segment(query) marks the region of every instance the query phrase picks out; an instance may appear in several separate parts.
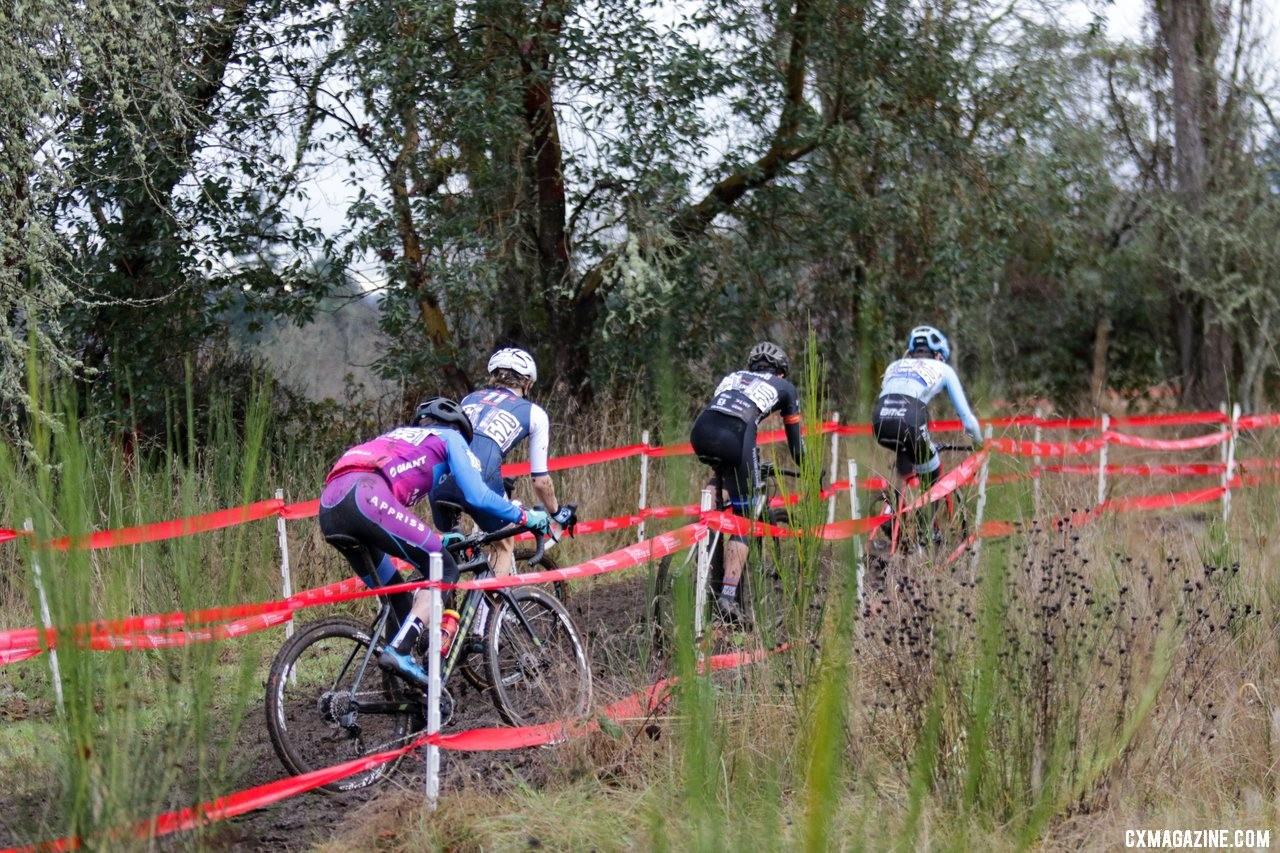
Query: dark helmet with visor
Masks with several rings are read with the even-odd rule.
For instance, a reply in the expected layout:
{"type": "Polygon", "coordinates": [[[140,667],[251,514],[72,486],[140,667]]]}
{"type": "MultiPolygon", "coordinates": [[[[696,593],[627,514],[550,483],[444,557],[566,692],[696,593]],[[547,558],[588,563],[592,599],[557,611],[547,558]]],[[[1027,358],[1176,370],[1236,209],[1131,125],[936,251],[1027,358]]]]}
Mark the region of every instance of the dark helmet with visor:
{"type": "Polygon", "coordinates": [[[463,435],[469,445],[474,435],[473,425],[459,404],[451,399],[437,396],[425,400],[418,405],[413,420],[413,426],[428,426],[436,424],[453,428],[463,435]]]}

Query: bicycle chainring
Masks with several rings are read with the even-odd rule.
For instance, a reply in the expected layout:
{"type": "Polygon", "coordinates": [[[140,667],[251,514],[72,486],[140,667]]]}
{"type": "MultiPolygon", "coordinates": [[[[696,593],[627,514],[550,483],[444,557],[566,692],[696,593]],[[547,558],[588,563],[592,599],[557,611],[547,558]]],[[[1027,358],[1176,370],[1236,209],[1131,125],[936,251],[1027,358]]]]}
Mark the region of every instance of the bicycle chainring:
{"type": "MultiPolygon", "coordinates": [[[[442,686],[440,697],[440,727],[443,728],[451,722],[455,711],[455,701],[448,689],[442,686]]],[[[420,706],[421,722],[415,727],[425,731],[427,714],[427,695],[424,690],[420,706]]]]}

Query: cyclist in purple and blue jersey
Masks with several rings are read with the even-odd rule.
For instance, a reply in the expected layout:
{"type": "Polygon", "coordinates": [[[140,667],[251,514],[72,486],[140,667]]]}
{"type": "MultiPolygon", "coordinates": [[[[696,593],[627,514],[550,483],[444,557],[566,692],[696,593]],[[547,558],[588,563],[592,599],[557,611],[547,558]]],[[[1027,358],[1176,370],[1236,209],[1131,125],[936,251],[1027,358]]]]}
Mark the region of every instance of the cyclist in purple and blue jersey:
{"type": "MultiPolygon", "coordinates": [[[[450,584],[458,579],[458,568],[435,532],[409,509],[428,496],[439,478],[450,474],[469,503],[507,523],[524,525],[544,532],[550,527],[547,514],[538,510],[525,510],[489,488],[481,477],[481,464],[468,447],[472,425],[455,401],[438,397],[420,403],[411,425],[401,427],[346,450],[329,472],[320,500],[319,521],[323,536],[349,537],[361,543],[373,559],[377,579],[362,574],[367,570],[359,556],[339,547],[357,573],[371,589],[390,583],[396,572],[390,557],[396,556],[425,571],[430,553],[441,553],[444,560],[444,580],[450,584]]],[[[424,685],[427,675],[409,654],[421,633],[429,605],[429,596],[398,592],[389,597],[401,628],[381,656],[378,663],[424,685]]]]}

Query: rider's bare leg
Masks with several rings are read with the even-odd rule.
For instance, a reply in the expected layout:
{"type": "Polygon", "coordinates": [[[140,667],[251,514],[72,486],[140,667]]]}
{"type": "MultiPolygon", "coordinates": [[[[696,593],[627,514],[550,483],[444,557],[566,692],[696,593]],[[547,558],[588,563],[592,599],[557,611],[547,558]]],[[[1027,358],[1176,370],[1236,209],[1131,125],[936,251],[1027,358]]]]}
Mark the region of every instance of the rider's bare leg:
{"type": "Polygon", "coordinates": [[[408,654],[422,632],[430,611],[430,596],[423,590],[418,590],[413,593],[413,605],[410,611],[409,617],[403,620],[400,629],[391,642],[392,647],[402,654],[408,654]]]}
{"type": "Polygon", "coordinates": [[[509,537],[489,544],[484,548],[490,565],[496,576],[507,576],[514,573],[515,565],[514,551],[515,545],[515,537],[509,537]]]}
{"type": "MultiPolygon", "coordinates": [[[[402,654],[408,654],[419,637],[425,629],[425,624],[429,616],[431,599],[426,589],[413,590],[413,604],[407,618],[402,619],[401,626],[390,645],[402,654]]],[[[451,554],[447,551],[441,551],[443,564],[443,581],[448,584],[456,583],[460,573],[451,554]]]]}
{"type": "Polygon", "coordinates": [[[746,542],[731,540],[726,543],[724,566],[724,581],[736,587],[742,576],[748,557],[749,548],[746,542]]]}

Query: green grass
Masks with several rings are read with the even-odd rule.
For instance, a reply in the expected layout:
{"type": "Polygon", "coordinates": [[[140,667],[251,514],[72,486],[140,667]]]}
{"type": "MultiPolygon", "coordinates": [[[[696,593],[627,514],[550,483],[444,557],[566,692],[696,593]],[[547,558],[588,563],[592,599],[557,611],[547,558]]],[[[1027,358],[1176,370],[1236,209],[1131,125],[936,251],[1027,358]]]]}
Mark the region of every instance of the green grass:
{"type": "MultiPolygon", "coordinates": [[[[808,537],[773,552],[789,597],[783,633],[791,647],[737,673],[702,674],[698,654],[713,651],[693,637],[691,571],[677,581],[675,655],[668,670],[682,679],[654,742],[625,723],[584,742],[536,752],[551,769],[541,787],[510,780],[493,788],[447,795],[435,817],[423,811],[419,792],[393,789],[345,819],[326,849],[796,850],[1019,849],[1068,846],[1110,850],[1123,843],[1123,828],[1198,825],[1276,827],[1280,742],[1277,623],[1276,487],[1237,492],[1230,525],[1215,521],[1217,506],[1102,519],[1076,531],[1041,530],[985,543],[975,574],[908,562],[884,612],[867,615],[856,605],[852,550],[808,537]]],[[[246,769],[231,745],[261,698],[262,665],[281,637],[275,632],[227,642],[145,653],[62,652],[66,715],[54,714],[48,656],[5,667],[0,701],[16,712],[0,728],[0,758],[21,794],[49,806],[6,814],[7,842],[95,832],[241,788],[246,769]]],[[[150,460],[127,462],[106,437],[62,414],[74,406],[42,395],[63,431],[35,437],[32,456],[0,455],[0,497],[5,519],[34,518],[40,538],[187,516],[268,497],[279,481],[296,501],[314,497],[321,461],[273,455],[268,421],[209,423],[207,447],[184,438],[150,460]]],[[[5,546],[0,601],[6,626],[33,624],[39,615],[28,567],[39,559],[58,624],[279,597],[274,524],[261,522],[214,533],[89,553],[5,546]]],[[[589,518],[635,501],[635,467],[624,464],[567,473],[560,494],[581,500],[589,518]]],[[[703,472],[688,460],[655,460],[650,505],[686,502],[703,472]]],[[[342,564],[293,524],[298,589],[346,576],[342,564]]],[[[1061,516],[1091,503],[1096,484],[1085,478],[1044,478],[1042,517],[1061,516]]],[[[1032,517],[1030,482],[992,488],[986,517],[1024,521],[1032,517]]],[[[628,532],[564,543],[563,564],[634,539],[628,532]]],[[[861,439],[842,442],[866,475],[889,469],[888,453],[861,439]]],[[[815,438],[800,489],[811,495],[828,441],[815,438]]],[[[795,510],[798,526],[826,521],[826,503],[806,499],[795,510]]],[[[617,656],[623,683],[640,684],[650,663],[617,656]]],[[[1115,490],[1177,490],[1177,480],[1118,481],[1115,490]]],[[[661,441],[683,441],[687,427],[672,405],[661,441]]],[[[216,825],[179,842],[196,849],[220,845],[216,825]]],[[[992,473],[1021,470],[1026,461],[994,458],[992,473]]],[[[824,408],[815,390],[803,407],[812,421],[824,408]]],[[[818,389],[816,359],[801,387],[818,389]]],[[[750,649],[754,635],[734,638],[750,649]]]]}
{"type": "MultiPolygon", "coordinates": [[[[229,408],[213,412],[210,434],[221,437],[218,447],[170,449],[159,466],[130,464],[92,424],[75,419],[76,401],[39,392],[49,418],[36,421],[28,454],[0,453],[0,474],[7,518],[32,518],[36,536],[13,543],[12,564],[21,568],[26,588],[11,587],[6,624],[39,624],[42,609],[33,569],[38,564],[52,624],[61,628],[123,615],[187,610],[278,596],[278,584],[264,571],[278,562],[271,531],[244,526],[216,533],[101,551],[51,549],[48,540],[84,531],[185,517],[242,503],[262,491],[265,407],[251,407],[247,421],[232,429],[229,408]]],[[[50,808],[29,823],[17,814],[7,824],[19,841],[71,835],[85,837],[170,809],[233,791],[241,771],[230,748],[253,694],[260,691],[261,637],[244,638],[228,648],[209,643],[147,652],[100,652],[81,648],[66,634],[55,651],[5,669],[46,713],[8,731],[1,755],[7,764],[31,756],[31,772],[17,779],[15,794],[42,790],[50,808]]]]}

